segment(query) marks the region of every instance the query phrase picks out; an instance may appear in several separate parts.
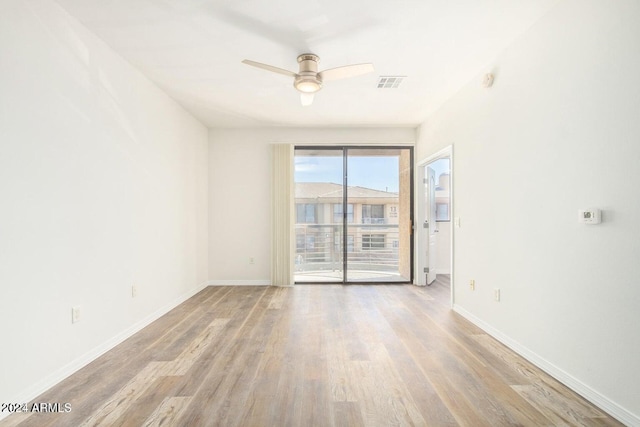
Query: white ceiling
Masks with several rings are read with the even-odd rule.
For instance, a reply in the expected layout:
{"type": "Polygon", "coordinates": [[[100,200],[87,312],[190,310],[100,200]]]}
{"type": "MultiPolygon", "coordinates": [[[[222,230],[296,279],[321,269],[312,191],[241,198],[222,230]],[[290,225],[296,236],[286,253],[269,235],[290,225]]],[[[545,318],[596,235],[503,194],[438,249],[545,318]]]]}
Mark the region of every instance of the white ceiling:
{"type": "Polygon", "coordinates": [[[517,37],[529,28],[560,0],[268,0],[57,0],[59,4],[209,127],[288,126],[417,126],[464,85],[484,71],[490,71],[491,61],[517,37]],[[320,55],[320,70],[356,63],[372,62],[376,73],[345,80],[327,82],[310,107],[302,107],[290,78],[241,64],[244,58],[297,72],[296,55],[308,52],[320,55]],[[376,89],[379,75],[407,75],[399,89],[376,89]]]}

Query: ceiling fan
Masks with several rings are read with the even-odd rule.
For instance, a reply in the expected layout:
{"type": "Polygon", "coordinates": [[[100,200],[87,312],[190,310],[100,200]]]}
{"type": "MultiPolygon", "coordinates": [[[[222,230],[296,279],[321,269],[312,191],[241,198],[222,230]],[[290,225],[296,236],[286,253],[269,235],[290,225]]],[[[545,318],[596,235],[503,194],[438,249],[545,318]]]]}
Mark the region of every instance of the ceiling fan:
{"type": "Polygon", "coordinates": [[[261,63],[244,59],[242,63],[294,78],[293,86],[301,93],[301,102],[304,107],[312,104],[315,93],[321,89],[324,82],[358,76],[375,71],[371,63],[356,64],[338,67],[318,72],[318,67],[319,57],[314,54],[306,53],[298,56],[299,69],[298,73],[261,63]]]}

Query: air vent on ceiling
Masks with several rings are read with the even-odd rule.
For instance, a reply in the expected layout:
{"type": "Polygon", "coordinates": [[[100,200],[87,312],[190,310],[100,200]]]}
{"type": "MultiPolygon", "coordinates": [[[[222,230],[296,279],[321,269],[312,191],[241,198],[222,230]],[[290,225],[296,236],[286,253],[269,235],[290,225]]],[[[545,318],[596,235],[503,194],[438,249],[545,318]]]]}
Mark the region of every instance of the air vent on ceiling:
{"type": "Polygon", "coordinates": [[[406,76],[380,76],[379,80],[377,84],[377,88],[391,88],[393,89],[398,88],[406,76]]]}

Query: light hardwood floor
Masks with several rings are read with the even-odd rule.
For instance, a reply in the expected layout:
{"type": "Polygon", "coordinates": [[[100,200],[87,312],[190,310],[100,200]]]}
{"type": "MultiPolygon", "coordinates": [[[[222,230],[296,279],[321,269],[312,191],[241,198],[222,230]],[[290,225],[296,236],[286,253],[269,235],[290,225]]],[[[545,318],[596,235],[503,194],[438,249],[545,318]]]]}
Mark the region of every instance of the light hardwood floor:
{"type": "Polygon", "coordinates": [[[55,414],[15,414],[0,422],[1,426],[197,426],[201,425],[244,426],[479,426],[521,425],[526,426],[613,426],[621,424],[521,358],[449,309],[449,288],[445,277],[429,287],[390,285],[300,285],[293,288],[253,287],[209,287],[36,399],[38,402],[70,402],[72,412],[55,414]]]}

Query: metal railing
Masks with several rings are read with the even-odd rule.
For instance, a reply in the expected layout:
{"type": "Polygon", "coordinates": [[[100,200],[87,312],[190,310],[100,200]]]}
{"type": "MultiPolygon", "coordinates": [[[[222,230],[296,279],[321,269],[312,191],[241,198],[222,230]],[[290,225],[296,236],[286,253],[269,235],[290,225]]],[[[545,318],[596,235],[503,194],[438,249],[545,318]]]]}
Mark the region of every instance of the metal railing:
{"type": "Polygon", "coordinates": [[[362,224],[387,224],[387,218],[375,218],[363,217],[362,220],[362,224]]]}
{"type": "MultiPolygon", "coordinates": [[[[375,271],[397,273],[399,268],[399,232],[397,224],[349,224],[347,229],[346,252],[349,270],[375,271]]],[[[299,272],[322,271],[338,271],[343,269],[344,243],[343,227],[339,224],[296,224],[295,228],[296,238],[296,247],[295,270],[299,272]]]]}

